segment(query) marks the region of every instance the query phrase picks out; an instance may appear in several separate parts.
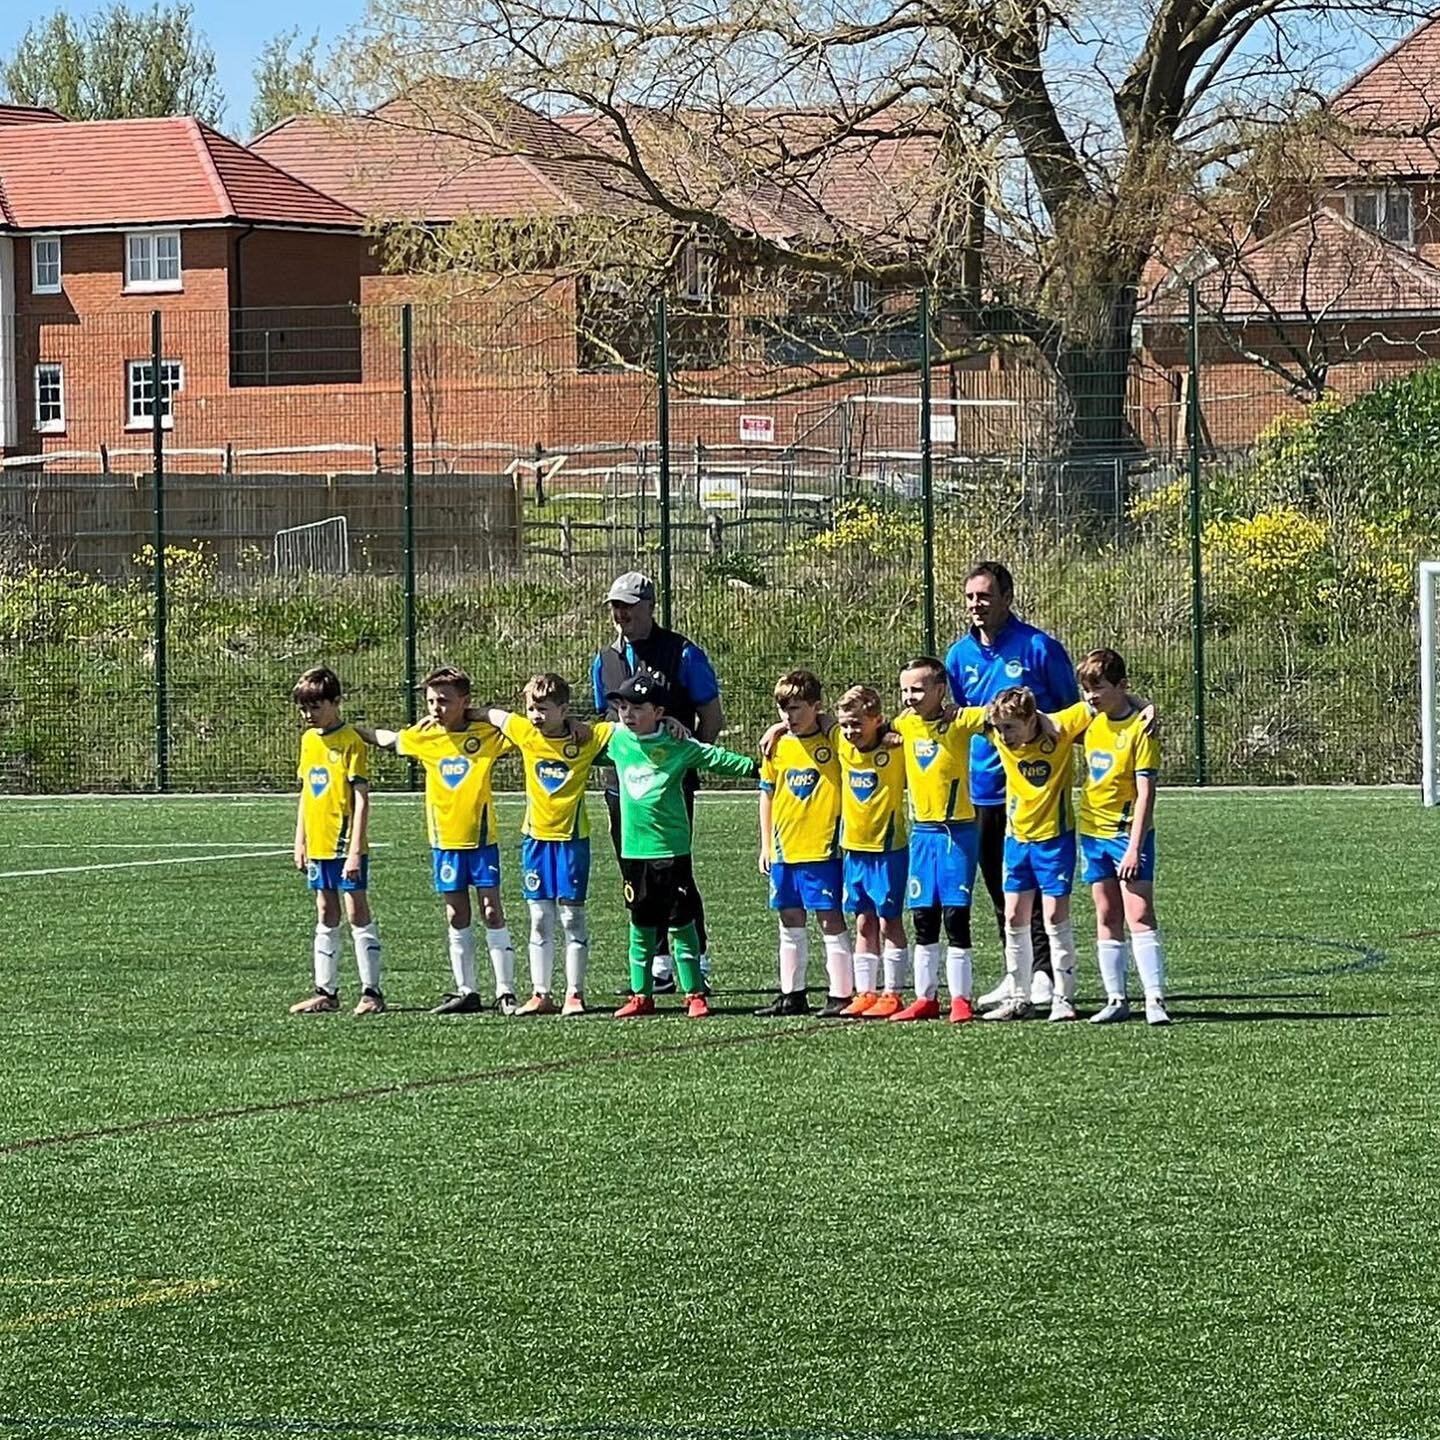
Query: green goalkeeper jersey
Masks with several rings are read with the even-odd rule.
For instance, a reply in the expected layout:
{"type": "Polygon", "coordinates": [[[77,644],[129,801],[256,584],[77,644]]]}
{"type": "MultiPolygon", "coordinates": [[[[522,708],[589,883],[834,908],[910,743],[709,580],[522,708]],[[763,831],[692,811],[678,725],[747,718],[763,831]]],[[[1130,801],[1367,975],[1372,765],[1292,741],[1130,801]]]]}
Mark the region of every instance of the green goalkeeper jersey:
{"type": "Polygon", "coordinates": [[[692,739],[677,740],[662,729],[645,737],[617,725],[609,740],[606,757],[618,772],[621,827],[621,855],[627,859],[661,859],[689,855],[692,845],[691,826],[684,802],[683,777],[687,771],[695,770],[753,779],[758,773],[757,763],[749,757],[692,739]]]}

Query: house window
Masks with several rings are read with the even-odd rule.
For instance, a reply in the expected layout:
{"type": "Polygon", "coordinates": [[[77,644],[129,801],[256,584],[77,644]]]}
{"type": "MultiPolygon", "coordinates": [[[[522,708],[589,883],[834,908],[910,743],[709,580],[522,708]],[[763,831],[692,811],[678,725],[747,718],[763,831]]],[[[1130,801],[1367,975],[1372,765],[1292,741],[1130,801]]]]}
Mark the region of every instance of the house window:
{"type": "Polygon", "coordinates": [[[35,430],[40,433],[62,433],[65,428],[63,377],[62,367],[57,364],[43,364],[35,366],[35,430]]]}
{"type": "Polygon", "coordinates": [[[857,279],[852,282],[851,289],[851,309],[858,315],[870,315],[876,310],[873,290],[869,280],[857,279]]]}
{"type": "MultiPolygon", "coordinates": [[[[127,386],[128,398],[127,427],[132,428],[150,428],[153,424],[154,388],[152,382],[152,367],[150,361],[133,361],[127,363],[127,386]]],[[[180,361],[161,360],[160,409],[162,428],[171,428],[173,424],[173,395],[183,389],[183,367],[180,361]]]]}
{"type": "Polygon", "coordinates": [[[1409,245],[1414,243],[1412,196],[1408,188],[1380,188],[1352,191],[1347,196],[1349,216],[1355,223],[1376,233],[1397,244],[1409,245]]]}
{"type": "Polygon", "coordinates": [[[31,244],[31,288],[33,294],[58,294],[62,291],[61,242],[60,237],[33,237],[31,244]]]}
{"type": "Polygon", "coordinates": [[[176,291],[181,290],[181,256],[180,235],[178,231],[132,232],[126,235],[125,290],[135,292],[176,291]]]}
{"type": "Polygon", "coordinates": [[[700,243],[690,242],[682,248],[679,264],[679,295],[681,299],[707,305],[713,302],[715,293],[716,257],[712,250],[700,243]]]}

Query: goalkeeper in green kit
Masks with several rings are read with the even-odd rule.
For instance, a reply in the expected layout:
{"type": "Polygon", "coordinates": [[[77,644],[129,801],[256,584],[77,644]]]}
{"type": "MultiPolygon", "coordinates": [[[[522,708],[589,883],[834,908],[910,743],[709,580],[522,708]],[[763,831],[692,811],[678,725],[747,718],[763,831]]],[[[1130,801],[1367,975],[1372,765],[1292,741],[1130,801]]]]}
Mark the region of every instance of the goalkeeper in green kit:
{"type": "Polygon", "coordinates": [[[619,786],[622,878],[630,923],[629,961],[633,994],[616,1013],[616,1019],[655,1014],[651,963],[662,935],[668,929],[677,971],[690,1019],[710,1015],[699,965],[699,941],[696,926],[697,905],[692,872],[692,833],[684,801],[683,777],[691,769],[751,779],[760,773],[756,760],[717,746],[671,736],[660,726],[669,694],[656,676],[642,672],[632,675],[606,697],[616,706],[620,723],[609,740],[606,758],[616,768],[619,786]]]}

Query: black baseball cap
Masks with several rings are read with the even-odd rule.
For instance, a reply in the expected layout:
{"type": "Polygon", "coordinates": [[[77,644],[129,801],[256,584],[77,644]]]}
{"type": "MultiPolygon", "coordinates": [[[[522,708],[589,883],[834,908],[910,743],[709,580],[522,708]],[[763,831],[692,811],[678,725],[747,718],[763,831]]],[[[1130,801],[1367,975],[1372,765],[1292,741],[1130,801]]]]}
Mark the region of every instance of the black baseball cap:
{"type": "Polygon", "coordinates": [[[622,700],[638,704],[648,703],[664,708],[670,704],[669,689],[655,676],[642,672],[629,676],[614,690],[607,693],[607,701],[613,702],[622,700]]]}

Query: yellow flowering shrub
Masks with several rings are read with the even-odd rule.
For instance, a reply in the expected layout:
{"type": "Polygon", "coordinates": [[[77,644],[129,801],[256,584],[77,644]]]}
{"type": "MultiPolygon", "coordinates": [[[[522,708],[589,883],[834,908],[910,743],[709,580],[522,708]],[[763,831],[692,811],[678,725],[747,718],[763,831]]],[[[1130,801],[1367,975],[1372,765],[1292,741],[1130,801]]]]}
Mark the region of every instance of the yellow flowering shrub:
{"type": "Polygon", "coordinates": [[[1323,599],[1326,585],[1333,580],[1334,562],[1329,525],[1286,506],[1261,512],[1249,517],[1211,522],[1202,532],[1202,549],[1207,578],[1216,604],[1227,608],[1238,606],[1248,610],[1270,610],[1277,614],[1310,608],[1323,599]]]}
{"type": "Polygon", "coordinates": [[[907,559],[918,557],[923,537],[923,526],[920,519],[861,500],[849,500],[836,506],[830,529],[819,534],[810,544],[823,552],[832,553],[854,549],[866,551],[881,559],[907,559]]]}

